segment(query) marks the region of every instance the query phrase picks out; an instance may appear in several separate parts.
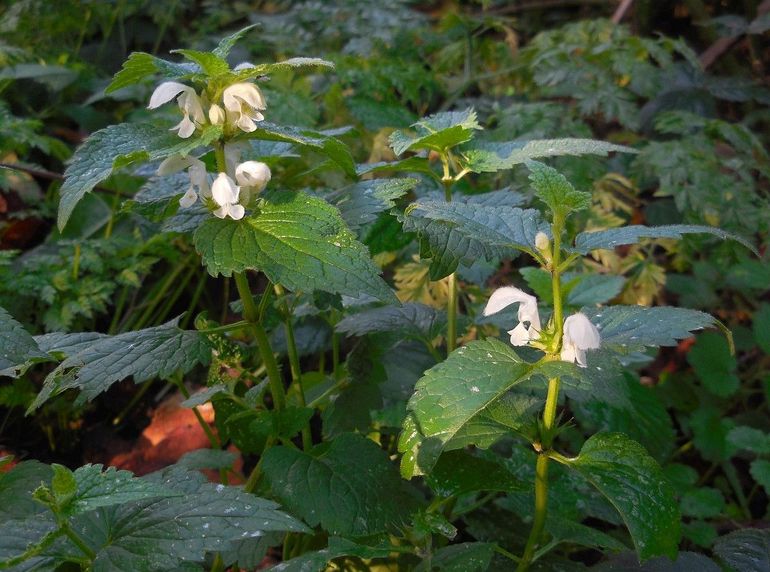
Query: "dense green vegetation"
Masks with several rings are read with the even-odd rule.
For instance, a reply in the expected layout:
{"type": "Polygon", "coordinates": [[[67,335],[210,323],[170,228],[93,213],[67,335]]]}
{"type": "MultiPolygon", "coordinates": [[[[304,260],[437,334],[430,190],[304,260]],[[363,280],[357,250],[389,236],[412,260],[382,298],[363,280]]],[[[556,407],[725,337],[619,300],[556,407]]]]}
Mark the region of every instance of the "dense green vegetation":
{"type": "Polygon", "coordinates": [[[0,570],[472,570],[761,572],[770,569],[768,506],[770,499],[770,266],[767,259],[770,165],[767,148],[770,5],[766,2],[508,2],[310,1],[262,2],[25,0],[0,4],[0,557],[0,570]]]}

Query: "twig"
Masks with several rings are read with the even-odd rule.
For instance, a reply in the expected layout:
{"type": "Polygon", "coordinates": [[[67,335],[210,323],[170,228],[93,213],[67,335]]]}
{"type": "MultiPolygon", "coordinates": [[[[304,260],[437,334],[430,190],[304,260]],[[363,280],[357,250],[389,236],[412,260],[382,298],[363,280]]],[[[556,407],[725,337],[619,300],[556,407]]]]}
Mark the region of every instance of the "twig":
{"type": "MultiPolygon", "coordinates": [[[[709,67],[736,42],[743,36],[741,35],[730,37],[723,37],[718,39],[713,43],[699,56],[699,60],[704,70],[709,67]]],[[[756,17],[761,16],[770,11],[770,0],[764,0],[758,7],[756,17]]]]}
{"type": "Polygon", "coordinates": [[[623,19],[626,13],[633,3],[633,0],[622,0],[621,4],[618,7],[615,11],[611,19],[614,24],[619,24],[623,19]]]}

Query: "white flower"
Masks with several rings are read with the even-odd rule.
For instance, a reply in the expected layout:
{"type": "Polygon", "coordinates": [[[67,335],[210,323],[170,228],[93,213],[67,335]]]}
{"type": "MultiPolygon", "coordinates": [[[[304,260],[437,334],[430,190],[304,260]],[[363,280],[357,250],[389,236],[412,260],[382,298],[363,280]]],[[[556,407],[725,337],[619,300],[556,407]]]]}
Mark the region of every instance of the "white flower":
{"type": "Polygon", "coordinates": [[[226,117],[225,111],[217,104],[212,104],[209,109],[208,116],[210,122],[214,125],[221,125],[225,123],[226,117]]]}
{"type": "Polygon", "coordinates": [[[212,213],[219,218],[224,218],[228,215],[235,220],[243,218],[245,211],[244,207],[238,203],[240,191],[239,187],[235,183],[226,173],[219,173],[212,186],[212,194],[214,201],[221,207],[212,213]]]}
{"type": "Polygon", "coordinates": [[[591,349],[598,349],[600,346],[601,338],[598,330],[584,314],[577,313],[570,316],[564,321],[562,345],[561,357],[562,361],[575,362],[582,367],[586,367],[586,350],[591,349]]]}
{"type": "Polygon", "coordinates": [[[550,249],[550,241],[547,235],[542,232],[538,232],[535,237],[535,245],[538,250],[542,251],[546,251],[550,249]]]}
{"type": "Polygon", "coordinates": [[[158,167],[157,174],[161,176],[172,174],[187,168],[190,179],[190,186],[179,202],[181,207],[187,208],[191,206],[197,201],[199,194],[203,197],[210,197],[211,193],[208,176],[205,163],[197,158],[179,155],[172,155],[165,159],[158,167]]]}
{"type": "Polygon", "coordinates": [[[519,303],[518,314],[519,323],[514,329],[509,331],[511,344],[515,346],[523,346],[540,337],[541,324],[537,306],[537,298],[514,287],[503,287],[492,293],[483,312],[485,316],[494,314],[514,303],[519,303]]]}
{"type": "Polygon", "coordinates": [[[241,160],[240,160],[243,154],[251,150],[250,144],[246,141],[241,141],[237,142],[224,144],[224,152],[227,171],[229,173],[233,173],[236,169],[241,160]]]}
{"type": "Polygon", "coordinates": [[[178,104],[184,115],[182,121],[171,129],[172,131],[176,130],[181,138],[188,138],[195,132],[196,126],[205,123],[205,116],[200,98],[193,88],[177,82],[164,82],[155,89],[150,99],[148,109],[154,109],[177,98],[178,104]]]}
{"type": "Polygon", "coordinates": [[[271,179],[271,172],[268,166],[264,162],[251,161],[247,161],[238,165],[235,171],[236,182],[242,187],[251,187],[254,191],[259,192],[264,189],[271,179]]]}
{"type": "Polygon", "coordinates": [[[227,117],[232,117],[237,127],[246,132],[252,132],[256,130],[256,122],[264,120],[264,116],[259,112],[266,109],[265,101],[261,92],[254,84],[248,83],[236,83],[225,89],[223,95],[223,101],[225,109],[229,112],[227,117]]]}

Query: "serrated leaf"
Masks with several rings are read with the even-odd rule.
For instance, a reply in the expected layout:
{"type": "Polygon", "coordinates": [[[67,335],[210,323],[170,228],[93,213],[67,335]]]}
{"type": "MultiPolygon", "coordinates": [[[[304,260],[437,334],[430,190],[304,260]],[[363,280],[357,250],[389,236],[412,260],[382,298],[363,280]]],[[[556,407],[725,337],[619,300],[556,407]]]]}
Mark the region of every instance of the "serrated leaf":
{"type": "Polygon", "coordinates": [[[443,453],[426,478],[426,482],[435,493],[442,497],[456,496],[471,492],[482,491],[499,491],[504,492],[528,490],[531,485],[523,482],[512,474],[502,463],[495,462],[488,457],[480,457],[463,450],[457,450],[443,453]]]}
{"type": "Polygon", "coordinates": [[[0,521],[4,521],[31,516],[44,510],[42,505],[32,499],[32,493],[41,483],[50,481],[52,477],[52,471],[51,467],[37,461],[25,461],[20,463],[7,472],[0,474],[0,521]]]}
{"type": "Polygon", "coordinates": [[[567,139],[498,142],[476,142],[461,149],[461,153],[464,157],[463,166],[474,172],[494,172],[507,169],[530,160],[556,156],[590,154],[604,156],[611,152],[619,152],[636,153],[637,151],[629,147],[588,139],[565,138],[567,139]]]}
{"type": "Polygon", "coordinates": [[[415,568],[415,572],[484,572],[488,570],[495,552],[495,544],[482,542],[465,542],[467,543],[454,544],[441,548],[432,554],[430,560],[425,560],[415,568]]]}
{"type": "Polygon", "coordinates": [[[547,532],[553,536],[554,540],[561,542],[566,542],[594,548],[608,549],[615,551],[627,550],[627,546],[613,537],[595,528],[555,515],[549,515],[546,521],[545,527],[547,532]]]}
{"type": "Polygon", "coordinates": [[[722,397],[727,397],[734,394],[739,388],[740,380],[737,375],[737,360],[731,353],[727,342],[723,335],[716,332],[705,332],[699,336],[687,355],[687,359],[706,389],[715,395],[722,397]]]}
{"type": "Polygon", "coordinates": [[[144,478],[150,482],[174,491],[178,496],[167,498],[139,501],[101,509],[75,517],[71,524],[96,554],[92,569],[96,572],[134,572],[138,570],[161,570],[176,569],[185,563],[203,561],[206,552],[218,551],[230,547],[232,542],[246,538],[258,538],[268,531],[306,532],[307,528],[295,519],[279,511],[276,503],[248,494],[235,487],[208,483],[201,473],[173,468],[144,478]]]}
{"type": "Polygon", "coordinates": [[[112,81],[105,90],[106,95],[120,89],[138,83],[146,77],[154,74],[159,73],[166,79],[179,79],[189,76],[197,71],[197,67],[189,64],[178,64],[164,60],[143,52],[132,52],[122,66],[121,70],[116,73],[112,81]]]}
{"type": "Polygon", "coordinates": [[[766,529],[762,530],[748,528],[741,530],[737,530],[719,538],[714,545],[714,552],[736,572],[764,572],[770,569],[770,530],[766,529]]]}
{"type": "Polygon", "coordinates": [[[770,435],[758,429],[745,426],[741,426],[732,428],[727,436],[727,440],[738,449],[752,452],[761,455],[770,455],[770,435]]]}
{"type": "Polygon", "coordinates": [[[568,291],[566,305],[575,307],[588,306],[607,303],[620,294],[625,283],[626,279],[621,276],[617,276],[601,274],[589,274],[580,276],[578,282],[568,291]]]}
{"type": "Polygon", "coordinates": [[[660,557],[652,559],[640,564],[637,557],[633,552],[621,554],[615,557],[611,557],[609,561],[590,568],[596,572],[723,572],[721,568],[712,560],[704,555],[691,552],[680,552],[676,560],[666,557],[660,557]]]}
{"type": "Polygon", "coordinates": [[[47,334],[41,335],[34,338],[42,351],[55,356],[61,355],[66,358],[79,352],[91,345],[96,341],[108,336],[98,332],[78,332],[74,333],[54,332],[47,334]]]}
{"type": "Polygon", "coordinates": [[[612,250],[619,246],[638,243],[643,238],[656,238],[679,239],[686,234],[710,234],[725,240],[735,240],[758,255],[756,248],[744,238],[715,227],[696,225],[668,225],[653,227],[638,225],[631,225],[600,231],[583,232],[576,235],[574,252],[585,254],[595,250],[612,250]]]}
{"type": "Polygon", "coordinates": [[[46,360],[48,357],[38,345],[34,338],[25,330],[23,326],[10,315],[4,308],[0,307],[0,376],[16,377],[20,366],[32,359],[46,360]]]}
{"type": "Polygon", "coordinates": [[[179,53],[187,59],[198,65],[203,73],[209,76],[216,76],[230,72],[229,66],[223,58],[214,53],[187,49],[180,49],[178,50],[172,50],[172,53],[179,53]]]}
{"type": "Polygon", "coordinates": [[[324,196],[324,198],[337,207],[349,228],[356,231],[361,227],[376,220],[378,214],[395,206],[394,201],[415,187],[419,181],[413,178],[400,178],[398,179],[378,179],[360,182],[348,187],[324,196]]]}
{"type": "Polygon", "coordinates": [[[327,568],[327,563],[336,558],[344,556],[353,556],[364,559],[381,558],[389,557],[391,551],[388,545],[369,546],[355,543],[349,540],[333,536],[329,538],[328,547],[321,550],[308,552],[302,555],[280,563],[269,569],[274,572],[321,572],[327,568]]]}
{"type": "Polygon", "coordinates": [[[373,333],[382,332],[397,332],[411,338],[431,340],[442,333],[446,323],[446,317],[445,313],[429,306],[418,303],[406,303],[400,306],[388,306],[370,309],[346,316],[336,326],[336,331],[352,336],[362,336],[373,333]]]}
{"type": "Polygon", "coordinates": [[[188,372],[195,364],[208,362],[211,350],[204,335],[196,331],[181,330],[177,325],[177,319],[160,326],[99,338],[82,350],[69,356],[47,376],[41,391],[28,410],[33,411],[50,398],[68,389],[77,388],[81,390],[81,398],[89,400],[109,388],[111,384],[133,375],[136,384],[155,377],[167,377],[177,371],[188,372]]]}
{"type": "Polygon", "coordinates": [[[755,481],[764,488],[766,492],[770,492],[770,461],[765,459],[758,459],[753,461],[750,466],[750,474],[755,481]]]}
{"type": "Polygon", "coordinates": [[[390,144],[395,154],[400,155],[409,150],[413,151],[427,149],[443,152],[447,149],[468,141],[473,137],[473,131],[482,129],[477,120],[476,112],[470,108],[464,111],[444,112],[435,114],[420,120],[412,125],[415,135],[400,130],[392,133],[390,137],[390,144]]]}
{"type": "Polygon", "coordinates": [[[685,492],[682,496],[680,503],[681,510],[683,515],[703,519],[716,517],[723,512],[725,504],[725,498],[719,490],[708,487],[701,487],[685,492]]]}
{"type": "Polygon", "coordinates": [[[403,495],[401,482],[397,472],[384,451],[371,441],[358,434],[346,433],[334,439],[331,443],[318,446],[308,453],[285,447],[272,447],[263,457],[262,468],[274,494],[288,508],[312,526],[320,526],[331,534],[359,537],[385,532],[404,523],[413,505],[409,497],[403,495]],[[393,495],[398,495],[399,503],[393,503],[393,495]]]}
{"type": "Polygon", "coordinates": [[[420,173],[430,176],[439,181],[440,177],[433,171],[426,157],[413,156],[405,159],[394,161],[358,164],[355,170],[359,176],[370,174],[376,174],[398,172],[406,172],[411,174],[420,173]]]}
{"type": "Polygon", "coordinates": [[[565,177],[555,169],[544,164],[534,161],[528,161],[527,166],[530,171],[530,182],[535,191],[535,195],[543,201],[552,212],[562,217],[573,211],[585,210],[591,206],[592,198],[591,193],[577,191],[565,177]]]}
{"type": "Polygon", "coordinates": [[[100,182],[108,177],[116,168],[123,167],[135,161],[158,160],[174,154],[187,154],[199,146],[206,146],[221,135],[221,127],[210,125],[196,132],[195,136],[185,139],[180,138],[166,129],[147,124],[136,124],[124,123],[107,127],[92,134],[78,149],[73,156],[64,174],[65,180],[60,190],[60,200],[57,226],[62,231],[78,202],[100,182]]]}
{"type": "Polygon", "coordinates": [[[762,304],[759,309],[754,313],[752,326],[753,334],[756,342],[765,354],[770,354],[770,304],[762,304]]]}
{"type": "Polygon", "coordinates": [[[602,308],[585,308],[581,310],[599,330],[601,335],[601,346],[623,354],[649,347],[666,346],[675,346],[680,340],[692,337],[694,331],[713,326],[715,321],[713,317],[703,312],[684,308],[632,306],[616,305],[602,308]]]}
{"type": "Polygon", "coordinates": [[[332,62],[321,58],[309,57],[295,57],[279,62],[255,65],[253,68],[247,68],[234,73],[234,81],[243,81],[252,78],[282,71],[290,70],[307,67],[319,67],[333,70],[336,65],[332,62]]]}
{"type": "Polygon", "coordinates": [[[478,258],[493,259],[509,255],[517,249],[532,254],[535,250],[534,242],[536,234],[548,229],[539,212],[533,209],[522,210],[514,207],[480,205],[477,198],[457,196],[451,203],[438,199],[422,199],[410,205],[401,219],[405,231],[418,233],[423,243],[422,258],[431,258],[430,277],[434,281],[453,273],[459,265],[471,266],[478,258]]]}
{"type": "Polygon", "coordinates": [[[258,26],[258,24],[252,24],[241,29],[221,39],[217,46],[213,49],[213,54],[223,59],[227,58],[230,52],[235,45],[245,34],[258,26]]]}
{"type": "Polygon", "coordinates": [[[429,473],[450,440],[477,415],[518,383],[531,371],[532,367],[521,359],[509,346],[497,340],[489,339],[484,341],[474,341],[452,353],[445,361],[428,370],[415,386],[415,391],[408,403],[408,415],[399,442],[399,451],[404,453],[401,464],[402,475],[408,479],[414,476],[429,473]]]}
{"type": "Polygon", "coordinates": [[[275,192],[267,196],[267,201],[258,212],[239,221],[210,217],[196,231],[194,237],[195,246],[212,277],[221,274],[227,276],[250,269],[264,272],[272,282],[280,284],[293,291],[308,291],[316,290],[358,297],[362,294],[368,294],[386,302],[397,302],[394,294],[380,277],[379,272],[370,259],[366,247],[357,241],[345,225],[336,209],[324,201],[301,193],[275,192]]]}
{"type": "Polygon", "coordinates": [[[672,487],[665,478],[659,465],[647,453],[642,446],[620,433],[599,433],[589,438],[584,444],[578,457],[567,461],[569,466],[577,471],[600,491],[617,509],[629,530],[640,560],[646,560],[654,556],[664,555],[674,559],[677,554],[680,535],[680,517],[672,487]]]}

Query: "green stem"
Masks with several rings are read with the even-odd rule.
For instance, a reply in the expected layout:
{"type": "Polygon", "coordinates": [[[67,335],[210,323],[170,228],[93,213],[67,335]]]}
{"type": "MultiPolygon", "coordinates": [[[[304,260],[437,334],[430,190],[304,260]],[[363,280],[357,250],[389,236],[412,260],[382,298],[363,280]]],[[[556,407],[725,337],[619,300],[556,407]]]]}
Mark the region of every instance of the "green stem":
{"type": "Polygon", "coordinates": [[[96,554],[74,530],[70,526],[68,522],[64,519],[59,521],[59,527],[72,542],[74,544],[92,561],[96,558],[96,554]]]}
{"type": "Polygon", "coordinates": [[[246,274],[242,272],[234,274],[236,286],[243,305],[244,317],[251,325],[261,357],[267,371],[269,383],[275,409],[280,410],[285,409],[285,395],[282,378],[266,332],[259,319],[260,314],[251,293],[246,274]]]}
{"type": "Polygon", "coordinates": [[[456,273],[451,273],[448,278],[448,284],[447,321],[447,354],[451,354],[456,347],[457,337],[457,323],[458,301],[458,294],[457,277],[456,273]]]}
{"type": "MultiPolygon", "coordinates": [[[[292,383],[296,386],[301,407],[306,407],[306,401],[303,387],[301,381],[301,367],[293,329],[291,312],[284,297],[285,293],[283,287],[279,284],[274,284],[274,290],[277,296],[281,297],[280,305],[284,316],[284,323],[287,341],[287,349],[289,360],[292,379],[292,383]]],[[[308,451],[312,446],[312,439],[309,420],[301,430],[303,450],[308,451]]]]}
{"type": "Polygon", "coordinates": [[[536,465],[535,488],[535,512],[533,524],[530,534],[525,547],[524,553],[518,566],[515,572],[523,572],[527,570],[532,561],[537,546],[543,531],[547,514],[547,505],[548,495],[547,488],[548,466],[548,457],[544,455],[540,454],[537,459],[536,465]]]}
{"type": "Polygon", "coordinates": [[[334,379],[338,379],[340,356],[340,340],[339,336],[336,331],[333,331],[332,336],[332,373],[334,379]]]}
{"type": "Polygon", "coordinates": [[[261,475],[261,467],[265,454],[275,443],[275,437],[271,435],[268,438],[266,442],[265,447],[259,460],[250,474],[244,486],[244,491],[250,493],[255,491],[259,482],[261,475]]]}
{"type": "Polygon", "coordinates": [[[76,243],[75,248],[73,260],[72,275],[73,280],[78,280],[79,274],[79,269],[81,254],[81,247],[80,243],[76,243]]]}
{"type": "MultiPolygon", "coordinates": [[[[213,432],[211,428],[195,405],[192,409],[197,420],[210,442],[212,448],[219,449],[223,446],[222,445],[218,437],[213,432]]],[[[184,385],[183,381],[180,376],[174,380],[175,383],[186,400],[190,398],[190,393],[184,385]]]]}
{"type": "Polygon", "coordinates": [[[206,283],[206,278],[204,277],[199,279],[199,280],[184,316],[180,324],[180,329],[186,329],[193,315],[193,312],[197,306],[206,283]]]}

